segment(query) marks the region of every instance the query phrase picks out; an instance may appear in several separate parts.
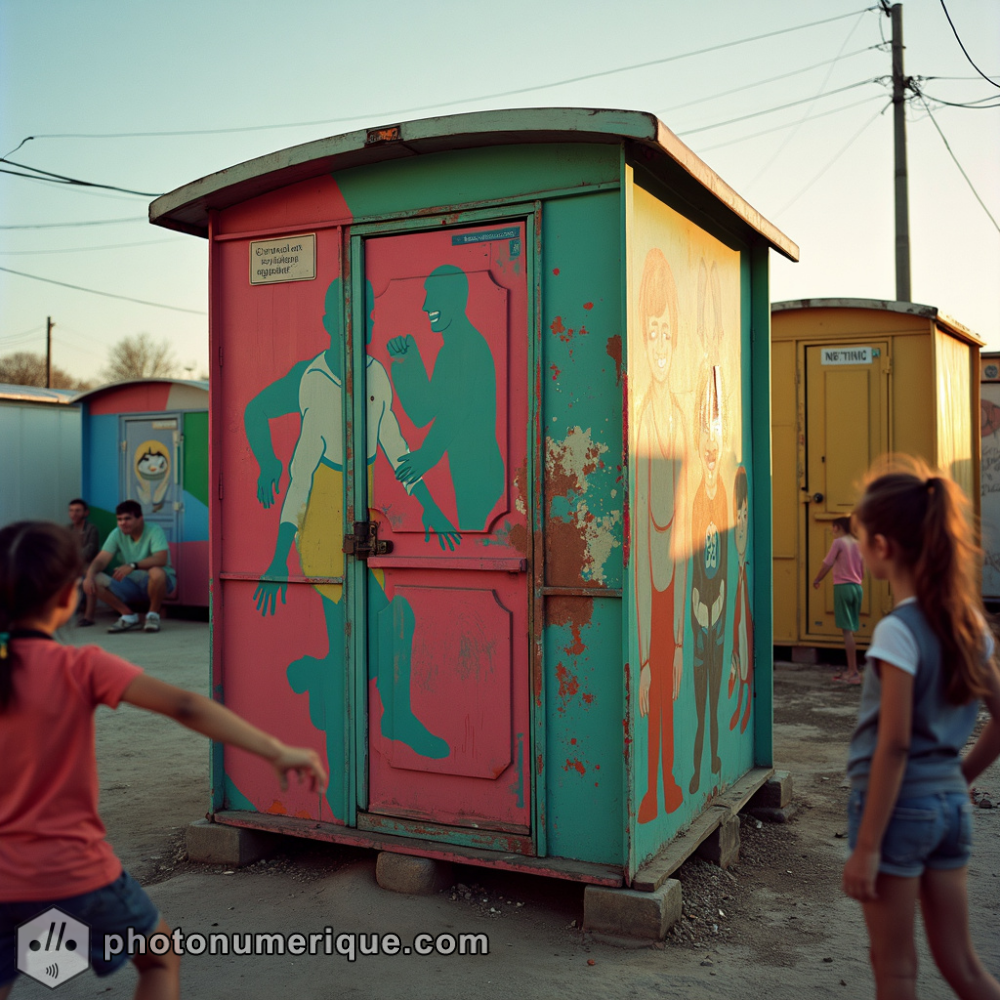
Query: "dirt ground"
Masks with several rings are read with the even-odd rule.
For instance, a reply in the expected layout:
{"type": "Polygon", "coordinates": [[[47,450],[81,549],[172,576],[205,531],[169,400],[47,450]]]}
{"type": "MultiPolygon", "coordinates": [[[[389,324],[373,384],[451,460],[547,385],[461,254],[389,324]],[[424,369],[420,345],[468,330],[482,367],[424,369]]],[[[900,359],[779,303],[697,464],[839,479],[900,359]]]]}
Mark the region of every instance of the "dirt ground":
{"type": "MultiPolygon", "coordinates": [[[[775,766],[793,772],[797,811],[787,824],[765,824],[744,816],[740,860],[726,872],[694,858],[678,872],[684,895],[684,916],[659,947],[628,951],[593,942],[582,930],[583,888],[576,884],[470,867],[456,867],[456,885],[435,897],[402,896],[380,890],[374,879],[375,853],[290,839],[280,855],[242,871],[186,861],[183,831],[207,809],[208,743],[177,725],[129,707],[99,711],[97,734],[102,810],[111,842],[128,869],[144,884],[170,924],[192,931],[322,931],[397,932],[404,941],[421,931],[486,932],[491,943],[488,957],[360,957],[353,963],[340,956],[189,957],[184,960],[183,996],[258,998],[292,993],[298,997],[628,997],[864,997],[873,995],[860,908],[840,894],[839,877],[846,854],[846,749],[861,689],[832,682],[832,667],[778,663],[775,672],[775,766]]],[[[67,642],[96,642],[141,664],[154,676],[207,692],[208,625],[168,620],[161,634],[108,636],[102,629],[67,630],[67,642]]],[[[1000,976],[1000,809],[977,809],[970,886],[974,938],[989,969],[1000,976]]],[[[58,988],[61,997],[129,997],[136,978],[130,968],[102,981],[88,972],[58,988]]],[[[919,994],[927,999],[952,996],[923,948],[919,994]]],[[[1000,765],[994,765],[978,784],[1000,802],[1000,765]]],[[[48,995],[45,987],[21,977],[14,999],[48,995]]]]}

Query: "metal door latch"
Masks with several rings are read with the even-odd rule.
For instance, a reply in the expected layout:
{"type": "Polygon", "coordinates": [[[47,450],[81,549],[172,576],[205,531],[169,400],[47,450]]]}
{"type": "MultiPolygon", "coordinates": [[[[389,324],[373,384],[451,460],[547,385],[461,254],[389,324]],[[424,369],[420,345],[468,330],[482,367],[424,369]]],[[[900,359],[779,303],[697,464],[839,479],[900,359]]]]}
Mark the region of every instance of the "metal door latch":
{"type": "Polygon", "coordinates": [[[393,542],[386,540],[379,540],[377,536],[378,528],[378,523],[374,521],[354,522],[354,532],[344,536],[343,553],[362,559],[389,554],[393,549],[393,542]]]}

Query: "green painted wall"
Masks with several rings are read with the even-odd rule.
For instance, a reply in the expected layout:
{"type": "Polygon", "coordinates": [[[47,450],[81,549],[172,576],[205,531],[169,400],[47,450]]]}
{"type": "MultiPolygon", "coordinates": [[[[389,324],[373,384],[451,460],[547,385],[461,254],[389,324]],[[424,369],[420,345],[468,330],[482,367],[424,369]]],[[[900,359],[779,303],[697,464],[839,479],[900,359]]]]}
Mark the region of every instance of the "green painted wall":
{"type": "Polygon", "coordinates": [[[208,507],[208,412],[184,412],[183,417],[183,433],[184,437],[183,460],[183,479],[184,489],[208,507]]]}
{"type": "Polygon", "coordinates": [[[551,144],[476,148],[385,162],[338,172],[334,176],[355,220],[422,209],[439,208],[445,211],[454,206],[501,199],[535,199],[540,192],[580,187],[586,184],[617,183],[619,170],[618,145],[551,144]]]}
{"type": "MultiPolygon", "coordinates": [[[[543,207],[541,369],[545,469],[542,500],[546,546],[546,587],[621,589],[623,569],[623,520],[620,238],[619,192],[615,190],[548,202],[543,207]]],[[[619,596],[591,597],[551,595],[547,596],[544,647],[546,765],[544,773],[548,855],[611,863],[623,861],[623,733],[622,602],[619,596]]]]}

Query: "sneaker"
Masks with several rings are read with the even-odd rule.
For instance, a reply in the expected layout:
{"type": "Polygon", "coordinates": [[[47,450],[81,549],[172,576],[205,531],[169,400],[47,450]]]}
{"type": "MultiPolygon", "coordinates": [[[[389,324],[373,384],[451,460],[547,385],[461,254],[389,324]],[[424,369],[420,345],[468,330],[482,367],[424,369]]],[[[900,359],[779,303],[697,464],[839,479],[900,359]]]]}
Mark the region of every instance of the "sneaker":
{"type": "Polygon", "coordinates": [[[85,616],[79,616],[76,622],[76,627],[89,627],[94,626],[95,622],[85,616]]]}
{"type": "Polygon", "coordinates": [[[119,633],[126,632],[139,627],[139,622],[138,615],[124,616],[123,614],[112,626],[107,629],[108,633],[119,633]]]}
{"type": "Polygon", "coordinates": [[[153,612],[149,612],[146,616],[143,628],[144,632],[158,632],[160,629],[160,614],[153,612]]]}

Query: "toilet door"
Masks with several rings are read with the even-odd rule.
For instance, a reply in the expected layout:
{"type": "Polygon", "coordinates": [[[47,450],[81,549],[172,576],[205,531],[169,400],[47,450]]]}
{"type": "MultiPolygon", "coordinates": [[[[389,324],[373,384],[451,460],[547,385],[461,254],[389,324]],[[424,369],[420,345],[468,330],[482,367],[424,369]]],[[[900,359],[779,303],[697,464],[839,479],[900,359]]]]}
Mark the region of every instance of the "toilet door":
{"type": "Polygon", "coordinates": [[[526,466],[529,419],[527,357],[529,327],[524,219],[453,230],[374,237],[364,241],[364,271],[367,285],[368,345],[364,377],[368,446],[369,516],[393,551],[368,559],[368,780],[366,808],[368,826],[393,817],[394,829],[406,829],[406,821],[524,834],[530,833],[529,579],[530,545],[526,466]]]}

